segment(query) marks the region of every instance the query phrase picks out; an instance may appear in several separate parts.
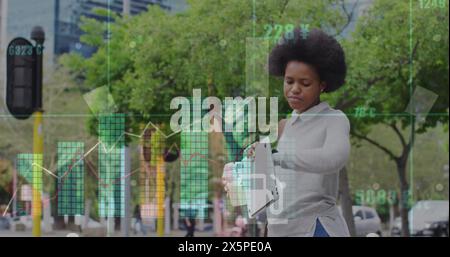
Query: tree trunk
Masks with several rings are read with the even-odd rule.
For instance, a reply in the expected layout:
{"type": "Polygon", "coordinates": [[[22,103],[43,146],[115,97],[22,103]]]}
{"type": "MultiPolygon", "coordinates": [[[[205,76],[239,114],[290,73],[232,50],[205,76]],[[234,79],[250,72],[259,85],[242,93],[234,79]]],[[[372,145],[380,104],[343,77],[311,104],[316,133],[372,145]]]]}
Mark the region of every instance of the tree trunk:
{"type": "Polygon", "coordinates": [[[75,224],[75,216],[71,215],[68,216],[67,228],[71,231],[76,231],[75,224]]]}
{"type": "Polygon", "coordinates": [[[406,178],[406,164],[407,158],[403,158],[397,162],[397,169],[400,181],[400,186],[401,192],[399,197],[400,213],[402,224],[402,236],[407,237],[411,236],[410,235],[408,214],[409,208],[408,203],[409,205],[409,185],[406,178]]]}
{"type": "MultiPolygon", "coordinates": [[[[222,224],[222,215],[220,207],[220,201],[222,198],[222,194],[223,186],[221,180],[224,164],[223,160],[225,155],[224,136],[222,132],[213,132],[209,134],[209,158],[215,161],[209,162],[212,172],[213,170],[211,181],[213,185],[213,210],[214,222],[213,220],[214,233],[217,237],[223,234],[222,224]]],[[[219,120],[218,124],[222,124],[222,120],[219,120]]],[[[217,120],[216,118],[213,120],[217,120]]]]}
{"type": "Polygon", "coordinates": [[[60,191],[59,186],[58,179],[55,179],[55,192],[56,196],[54,199],[54,204],[52,204],[54,222],[53,227],[54,230],[62,230],[66,228],[65,219],[64,221],[64,216],[59,216],[58,213],[58,196],[60,191]]]}
{"type": "Polygon", "coordinates": [[[352,209],[352,200],[348,181],[348,177],[346,167],[345,167],[340,171],[339,182],[339,193],[340,199],[343,215],[348,227],[350,234],[350,236],[354,237],[356,235],[355,226],[352,209]]]}
{"type": "MultiPolygon", "coordinates": [[[[172,228],[173,230],[177,230],[178,228],[178,224],[179,220],[178,215],[174,215],[177,213],[178,213],[178,208],[175,205],[175,198],[174,193],[175,195],[175,189],[176,185],[175,183],[175,179],[172,177],[171,184],[170,196],[170,201],[171,203],[169,208],[171,208],[171,216],[172,228]],[[177,210],[175,210],[176,208],[177,210]]],[[[174,176],[172,171],[171,176],[172,176],[174,176]]],[[[180,158],[181,160],[181,157],[180,158]]]]}
{"type": "Polygon", "coordinates": [[[69,215],[68,218],[68,225],[72,225],[75,224],[75,216],[71,215],[69,215]]]}
{"type": "Polygon", "coordinates": [[[119,217],[114,217],[114,230],[116,231],[120,231],[121,227],[121,218],[119,217]]]}
{"type": "Polygon", "coordinates": [[[53,229],[56,230],[62,230],[66,228],[66,224],[65,223],[64,218],[65,217],[56,215],[54,216],[54,220],[53,229]]]}
{"type": "Polygon", "coordinates": [[[217,236],[221,236],[222,234],[222,224],[220,208],[220,197],[218,193],[216,192],[214,193],[213,204],[213,212],[214,217],[213,222],[214,234],[217,236]]]}

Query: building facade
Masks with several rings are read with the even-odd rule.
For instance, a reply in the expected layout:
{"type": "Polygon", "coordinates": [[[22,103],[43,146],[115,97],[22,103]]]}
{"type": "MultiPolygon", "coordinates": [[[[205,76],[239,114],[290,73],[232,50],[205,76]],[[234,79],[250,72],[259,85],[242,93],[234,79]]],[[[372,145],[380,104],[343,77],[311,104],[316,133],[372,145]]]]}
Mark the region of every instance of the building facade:
{"type": "MultiPolygon", "coordinates": [[[[46,41],[44,45],[47,50],[47,60],[53,61],[55,56],[70,52],[78,52],[85,56],[90,56],[95,50],[78,42],[82,32],[79,27],[80,18],[83,16],[100,20],[106,20],[106,18],[95,13],[95,9],[109,9],[120,14],[124,11],[124,0],[14,0],[9,2],[7,14],[7,24],[6,31],[7,35],[2,36],[2,40],[10,40],[16,37],[22,37],[29,38],[32,28],[37,25],[42,26],[46,33],[46,41]]],[[[147,10],[147,6],[152,5],[156,5],[171,12],[173,3],[167,2],[167,0],[125,0],[129,5],[129,11],[130,15],[135,15],[147,10]]]]}
{"type": "Polygon", "coordinates": [[[87,17],[102,21],[107,21],[107,17],[99,15],[95,12],[95,9],[100,9],[111,10],[116,13],[121,14],[126,12],[133,16],[147,10],[148,6],[156,5],[167,11],[172,11],[171,5],[167,4],[165,0],[82,0],[55,0],[55,10],[54,12],[56,16],[55,25],[55,38],[54,53],[58,55],[70,52],[77,52],[87,57],[91,55],[96,50],[78,41],[82,33],[79,27],[81,17],[87,17]],[[123,2],[128,2],[128,5],[127,5],[123,2]]]}
{"type": "Polygon", "coordinates": [[[7,8],[8,0],[0,0],[0,114],[4,113],[4,104],[6,84],[6,58],[7,38],[7,33],[6,35],[7,29],[7,8]]]}

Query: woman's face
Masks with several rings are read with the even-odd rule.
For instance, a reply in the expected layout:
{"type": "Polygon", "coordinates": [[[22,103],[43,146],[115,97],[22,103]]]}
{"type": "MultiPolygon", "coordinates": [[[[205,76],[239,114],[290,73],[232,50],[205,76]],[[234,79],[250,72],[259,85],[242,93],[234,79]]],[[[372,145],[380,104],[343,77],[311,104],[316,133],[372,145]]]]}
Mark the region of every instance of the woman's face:
{"type": "Polygon", "coordinates": [[[286,67],[284,81],[284,95],[291,108],[295,110],[299,113],[302,113],[320,102],[320,94],[325,88],[325,83],[320,81],[319,76],[316,71],[311,65],[297,61],[290,61],[286,67]]]}

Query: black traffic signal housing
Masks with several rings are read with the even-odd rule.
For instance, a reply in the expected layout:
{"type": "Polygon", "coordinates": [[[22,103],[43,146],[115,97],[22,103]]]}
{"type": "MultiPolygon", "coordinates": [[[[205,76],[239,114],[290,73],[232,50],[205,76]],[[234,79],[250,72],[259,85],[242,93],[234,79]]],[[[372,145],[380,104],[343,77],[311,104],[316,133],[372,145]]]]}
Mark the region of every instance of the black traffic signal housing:
{"type": "Polygon", "coordinates": [[[36,64],[38,54],[42,55],[42,48],[38,49],[31,42],[24,38],[16,38],[11,41],[7,49],[7,81],[6,98],[7,108],[14,117],[18,119],[26,119],[30,117],[39,106],[39,98],[41,94],[36,86],[37,77],[36,64]]]}

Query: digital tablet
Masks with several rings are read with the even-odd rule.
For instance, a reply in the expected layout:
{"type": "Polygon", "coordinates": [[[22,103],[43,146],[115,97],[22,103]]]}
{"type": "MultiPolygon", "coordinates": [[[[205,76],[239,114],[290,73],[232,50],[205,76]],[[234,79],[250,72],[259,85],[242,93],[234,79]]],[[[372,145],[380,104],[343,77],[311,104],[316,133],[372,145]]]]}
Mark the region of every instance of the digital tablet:
{"type": "Polygon", "coordinates": [[[279,196],[275,178],[275,169],[272,157],[272,151],[270,143],[266,143],[262,141],[256,145],[255,154],[254,170],[248,177],[249,181],[248,182],[249,187],[247,201],[247,206],[249,217],[253,218],[271,204],[278,200],[279,196]]]}

